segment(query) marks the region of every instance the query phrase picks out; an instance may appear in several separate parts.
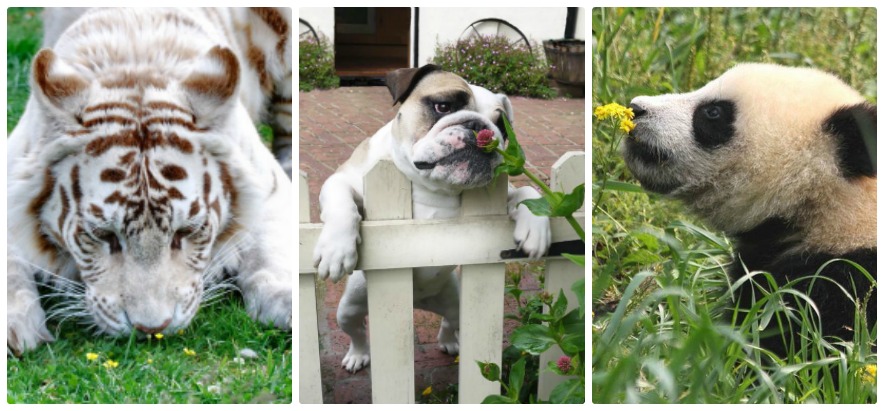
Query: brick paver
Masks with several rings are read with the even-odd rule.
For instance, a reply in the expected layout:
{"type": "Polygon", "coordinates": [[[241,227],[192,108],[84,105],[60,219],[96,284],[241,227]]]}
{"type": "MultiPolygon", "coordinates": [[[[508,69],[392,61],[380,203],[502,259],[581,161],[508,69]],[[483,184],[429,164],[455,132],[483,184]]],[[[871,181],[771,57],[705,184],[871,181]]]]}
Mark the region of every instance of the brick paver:
{"type": "MultiPolygon", "coordinates": [[[[394,116],[396,108],[392,106],[390,94],[385,87],[349,87],[330,90],[320,90],[299,94],[299,168],[308,174],[311,209],[311,221],[318,222],[318,193],[322,183],[339,165],[345,161],[360,142],[374,133],[394,116]]],[[[515,115],[515,131],[526,152],[529,168],[547,182],[550,168],[557,159],[567,151],[585,151],[585,103],[583,99],[563,99],[545,100],[511,97],[515,115]]],[[[324,403],[366,403],[371,401],[370,369],[366,369],[352,375],[340,368],[340,363],[349,345],[349,337],[338,328],[335,317],[337,303],[343,291],[343,285],[327,282],[318,286],[320,305],[320,347],[324,403]]],[[[415,310],[415,344],[416,398],[420,398],[420,392],[430,384],[437,393],[445,389],[449,384],[457,382],[458,366],[452,357],[442,353],[436,346],[436,337],[440,320],[437,315],[415,310]]],[[[531,292],[539,289],[535,279],[525,275],[521,287],[531,292]]],[[[506,312],[514,312],[516,304],[514,300],[506,299],[506,312]]],[[[517,186],[530,183],[524,176],[510,180],[517,186]]],[[[505,324],[505,335],[514,327],[512,321],[505,324]]]]}

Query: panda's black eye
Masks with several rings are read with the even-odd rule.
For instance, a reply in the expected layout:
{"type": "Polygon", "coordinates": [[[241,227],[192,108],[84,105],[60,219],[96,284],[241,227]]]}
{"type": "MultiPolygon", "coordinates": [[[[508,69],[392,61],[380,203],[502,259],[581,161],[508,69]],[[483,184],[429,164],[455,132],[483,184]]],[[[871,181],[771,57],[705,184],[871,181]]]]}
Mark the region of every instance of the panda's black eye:
{"type": "Polygon", "coordinates": [[[714,105],[709,105],[704,108],[704,114],[708,119],[715,120],[720,118],[721,116],[721,110],[718,106],[714,105]]]}
{"type": "Polygon", "coordinates": [[[435,103],[434,105],[434,109],[437,113],[442,114],[446,114],[451,112],[451,104],[446,102],[441,102],[443,103],[435,103]]]}

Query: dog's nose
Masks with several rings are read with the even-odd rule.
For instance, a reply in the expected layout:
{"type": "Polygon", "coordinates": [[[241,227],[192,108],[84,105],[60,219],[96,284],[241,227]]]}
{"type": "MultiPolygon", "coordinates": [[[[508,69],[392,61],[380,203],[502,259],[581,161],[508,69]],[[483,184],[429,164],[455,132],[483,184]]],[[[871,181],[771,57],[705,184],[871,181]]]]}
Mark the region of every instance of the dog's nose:
{"type": "Polygon", "coordinates": [[[629,104],[629,108],[631,108],[636,119],[637,118],[638,118],[646,114],[647,114],[647,110],[641,106],[633,102],[629,104]]]}

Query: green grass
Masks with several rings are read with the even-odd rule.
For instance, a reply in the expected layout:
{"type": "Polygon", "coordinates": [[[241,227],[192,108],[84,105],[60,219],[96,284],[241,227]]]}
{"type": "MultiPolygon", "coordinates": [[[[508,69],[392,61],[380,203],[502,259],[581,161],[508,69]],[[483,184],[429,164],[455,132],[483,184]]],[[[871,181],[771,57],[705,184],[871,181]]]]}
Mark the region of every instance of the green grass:
{"type": "MultiPolygon", "coordinates": [[[[875,385],[864,380],[866,366],[876,364],[877,356],[871,352],[878,329],[859,324],[853,343],[835,342],[821,343],[812,309],[802,306],[784,313],[780,302],[790,291],[782,289],[757,303],[745,322],[738,324],[730,312],[733,285],[725,272],[731,261],[732,246],[722,234],[706,229],[675,202],[645,193],[630,175],[617,150],[623,135],[611,121],[594,121],[592,134],[593,214],[593,323],[592,327],[593,403],[876,403],[875,385]],[[784,360],[758,348],[758,324],[787,314],[797,319],[808,342],[784,360]]],[[[875,103],[876,99],[876,14],[874,9],[669,9],[592,9],[592,32],[597,42],[592,55],[592,106],[615,102],[626,105],[635,96],[689,91],[701,87],[737,62],[760,61],[796,66],[813,66],[835,73],[875,103]]],[[[764,275],[752,279],[766,282],[764,275]]]]}
{"type": "MultiPolygon", "coordinates": [[[[214,304],[202,307],[194,320],[182,335],[169,335],[160,340],[113,339],[94,335],[69,321],[59,326],[54,322],[49,323],[50,331],[56,336],[57,342],[43,345],[19,358],[7,357],[7,402],[15,403],[292,403],[292,333],[259,324],[250,319],[237,295],[230,293],[214,304]],[[253,349],[258,358],[238,360],[240,349],[253,349]],[[120,364],[115,368],[106,368],[103,364],[110,359],[120,364]],[[86,353],[96,353],[100,357],[94,361],[87,360],[86,353]],[[185,348],[192,350],[195,355],[185,354],[185,348]]],[[[7,130],[12,130],[23,112],[28,95],[28,77],[30,60],[39,48],[41,29],[38,10],[10,8],[8,12],[7,95],[7,130]]]]}

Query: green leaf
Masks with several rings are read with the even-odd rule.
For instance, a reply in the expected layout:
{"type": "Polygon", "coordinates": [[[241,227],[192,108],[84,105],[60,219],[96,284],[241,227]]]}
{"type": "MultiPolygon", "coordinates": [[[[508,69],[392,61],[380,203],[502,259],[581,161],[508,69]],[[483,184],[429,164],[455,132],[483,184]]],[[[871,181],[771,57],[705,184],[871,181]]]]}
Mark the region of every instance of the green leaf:
{"type": "Polygon", "coordinates": [[[585,184],[580,184],[574,188],[571,193],[564,195],[561,201],[553,207],[553,216],[559,216],[563,217],[569,215],[571,215],[581,207],[583,206],[585,194],[585,184]]]}
{"type": "Polygon", "coordinates": [[[564,294],[563,290],[559,290],[559,294],[557,298],[554,302],[551,308],[551,313],[556,321],[561,320],[565,314],[567,307],[568,302],[567,298],[564,294]]]}
{"type": "Polygon", "coordinates": [[[543,352],[549,349],[552,345],[556,344],[556,340],[552,336],[549,328],[545,326],[537,324],[522,326],[515,329],[511,335],[510,340],[512,344],[521,350],[534,355],[538,355],[543,352]]]}
{"type": "Polygon", "coordinates": [[[510,176],[518,175],[523,173],[526,159],[524,152],[519,143],[510,122],[505,114],[501,114],[508,139],[508,143],[506,148],[504,151],[510,158],[505,160],[506,163],[511,165],[510,176]],[[512,173],[518,171],[516,175],[512,173]]]}
{"type": "Polygon", "coordinates": [[[510,370],[509,379],[509,391],[507,392],[507,396],[517,401],[520,397],[520,393],[524,380],[526,364],[526,357],[522,357],[514,363],[510,370]]]}
{"type": "MultiPolygon", "coordinates": [[[[585,319],[585,278],[581,278],[571,285],[571,289],[576,296],[577,300],[579,304],[579,313],[580,317],[585,319]]],[[[580,261],[583,263],[585,256],[572,256],[575,257],[580,257],[580,261]]],[[[571,259],[571,255],[562,254],[567,258],[571,259]]]]}
{"type": "Polygon", "coordinates": [[[493,381],[500,381],[500,368],[497,364],[493,363],[488,363],[484,362],[476,361],[482,375],[486,380],[493,381]]]}
{"type": "Polygon", "coordinates": [[[576,264],[582,267],[585,267],[585,255],[577,255],[565,253],[562,253],[562,257],[566,258],[576,264]]]}
{"type": "Polygon", "coordinates": [[[642,193],[646,192],[640,187],[642,186],[636,184],[617,181],[612,181],[608,180],[603,184],[598,182],[593,183],[593,190],[600,190],[604,184],[604,187],[605,191],[617,191],[621,192],[642,193]]]}
{"type": "Polygon", "coordinates": [[[581,404],[585,402],[585,382],[578,378],[577,378],[564,381],[556,386],[551,393],[549,399],[551,403],[560,404],[581,404]]]}
{"type": "Polygon", "coordinates": [[[489,395],[480,403],[485,404],[515,404],[519,402],[512,399],[504,396],[498,395],[489,395]]]}
{"type": "Polygon", "coordinates": [[[559,345],[564,353],[572,357],[581,351],[585,351],[586,347],[585,342],[585,333],[575,333],[573,334],[566,334],[562,339],[559,345]]]}
{"type": "Polygon", "coordinates": [[[544,196],[540,198],[523,200],[520,204],[525,205],[529,210],[533,214],[537,216],[552,216],[553,211],[549,202],[544,196]]]}

